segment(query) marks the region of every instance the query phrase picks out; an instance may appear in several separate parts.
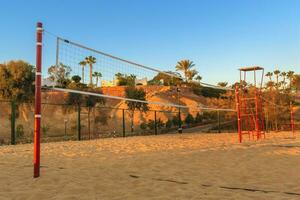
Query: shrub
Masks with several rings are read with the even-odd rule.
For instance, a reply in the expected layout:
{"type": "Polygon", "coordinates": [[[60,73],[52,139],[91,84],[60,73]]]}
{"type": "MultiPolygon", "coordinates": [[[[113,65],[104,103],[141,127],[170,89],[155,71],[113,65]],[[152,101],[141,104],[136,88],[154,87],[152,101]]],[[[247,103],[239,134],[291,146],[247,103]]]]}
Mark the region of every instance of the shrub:
{"type": "Polygon", "coordinates": [[[155,128],[155,124],[154,120],[149,120],[147,125],[150,130],[153,130],[155,128]]]}
{"type": "Polygon", "coordinates": [[[41,130],[42,128],[42,133],[45,137],[46,136],[48,131],[49,131],[50,128],[46,125],[42,125],[41,130]]]}
{"type": "Polygon", "coordinates": [[[198,112],[195,118],[195,123],[201,123],[203,120],[203,115],[198,112]]]}
{"type": "Polygon", "coordinates": [[[18,124],[20,125],[17,125],[16,130],[16,136],[19,137],[23,137],[24,135],[24,128],[22,124],[18,124]]]}
{"type": "Polygon", "coordinates": [[[179,124],[179,116],[177,113],[177,115],[173,117],[172,122],[174,126],[178,126],[179,124]]]}
{"type": "Polygon", "coordinates": [[[194,123],[194,118],[190,113],[186,116],[185,121],[185,123],[189,125],[193,123],[194,123]]]}
{"type": "Polygon", "coordinates": [[[144,122],[143,121],[140,125],[140,127],[142,130],[146,130],[147,128],[147,124],[144,122]]]}
{"type": "Polygon", "coordinates": [[[164,122],[160,119],[158,119],[157,122],[157,128],[160,129],[164,127],[165,126],[164,122]]]}
{"type": "Polygon", "coordinates": [[[172,127],[172,123],[173,124],[171,120],[168,120],[165,125],[166,128],[169,129],[172,127]]]}

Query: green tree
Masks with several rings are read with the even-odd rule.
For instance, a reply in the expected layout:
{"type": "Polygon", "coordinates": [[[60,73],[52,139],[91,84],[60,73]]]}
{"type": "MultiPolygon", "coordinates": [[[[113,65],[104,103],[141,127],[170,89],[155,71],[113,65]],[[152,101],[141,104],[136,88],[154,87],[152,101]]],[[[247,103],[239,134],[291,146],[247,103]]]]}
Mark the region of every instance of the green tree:
{"type": "Polygon", "coordinates": [[[89,74],[90,82],[91,87],[93,84],[92,78],[93,76],[93,66],[96,62],[96,58],[92,56],[89,56],[85,58],[86,65],[87,64],[88,64],[90,68],[89,74]]]}
{"type": "MultiPolygon", "coordinates": [[[[125,101],[129,110],[131,111],[131,132],[135,131],[134,130],[134,114],[136,110],[143,112],[147,112],[149,109],[148,105],[147,103],[132,101],[125,101]]],[[[127,87],[125,90],[125,92],[126,98],[133,99],[137,100],[146,101],[146,95],[145,91],[141,88],[138,89],[134,87],[127,87]]]]}
{"type": "Polygon", "coordinates": [[[34,68],[33,66],[24,61],[18,60],[20,61],[11,61],[7,63],[1,64],[0,65],[0,98],[13,100],[19,102],[29,101],[33,99],[35,87],[34,84],[35,79],[34,68]]]}
{"type": "Polygon", "coordinates": [[[196,115],[195,119],[195,123],[202,123],[203,119],[203,116],[198,112],[196,115]]]}
{"type": "Polygon", "coordinates": [[[281,84],[283,87],[284,90],[287,83],[286,82],[287,73],[283,71],[283,72],[280,73],[280,75],[282,78],[281,84]]]}
{"type": "MultiPolygon", "coordinates": [[[[70,111],[70,109],[75,109],[81,106],[84,106],[88,108],[87,117],[88,115],[88,128],[89,140],[91,137],[91,121],[90,119],[91,113],[98,104],[100,104],[104,105],[106,102],[104,98],[96,96],[91,95],[87,95],[72,93],[68,93],[66,101],[67,106],[65,108],[66,111],[70,111]],[[69,106],[71,105],[72,107],[69,106]]],[[[99,89],[88,88],[86,85],[79,82],[73,82],[68,85],[69,89],[85,91],[90,92],[97,94],[102,94],[102,91],[99,89]]]]}
{"type": "Polygon", "coordinates": [[[118,86],[129,86],[134,87],[135,85],[136,76],[133,74],[128,75],[120,73],[116,73],[118,74],[115,74],[117,80],[118,86]]]}
{"type": "Polygon", "coordinates": [[[80,84],[81,78],[81,77],[77,75],[73,76],[72,77],[71,79],[73,79],[71,80],[78,84],[79,82],[80,84]]]}
{"type": "Polygon", "coordinates": [[[178,126],[179,124],[179,120],[180,122],[179,118],[179,114],[177,112],[176,116],[173,116],[172,121],[172,122],[174,126],[178,126]]]}
{"type": "Polygon", "coordinates": [[[164,72],[166,73],[159,72],[155,77],[154,75],[153,79],[148,81],[148,84],[151,85],[160,85],[162,84],[166,86],[174,86],[178,85],[182,82],[182,78],[180,74],[175,72],[169,71],[164,72]],[[168,75],[169,74],[171,75],[168,75]]]}
{"type": "Polygon", "coordinates": [[[87,64],[87,62],[86,61],[83,61],[79,62],[79,64],[82,68],[82,81],[84,84],[84,71],[87,64]]]}
{"type": "Polygon", "coordinates": [[[59,65],[58,66],[54,65],[48,68],[49,80],[58,84],[57,86],[65,88],[70,82],[69,76],[70,76],[72,70],[71,69],[69,66],[62,64],[64,63],[59,63],[59,65]]]}
{"type": "Polygon", "coordinates": [[[199,75],[198,75],[195,77],[195,81],[196,79],[199,83],[202,79],[203,78],[199,75]]]}
{"type": "Polygon", "coordinates": [[[185,119],[185,123],[188,125],[190,125],[194,123],[194,118],[189,112],[185,119]]]}
{"type": "Polygon", "coordinates": [[[269,78],[269,81],[273,81],[272,80],[273,73],[271,72],[267,72],[265,76],[269,78]]]}
{"type": "Polygon", "coordinates": [[[287,78],[289,81],[289,85],[290,89],[292,89],[292,85],[294,76],[294,71],[288,71],[287,74],[287,78]]]}
{"type": "Polygon", "coordinates": [[[188,81],[192,75],[194,75],[195,72],[191,73],[192,69],[195,65],[193,62],[194,61],[186,60],[182,60],[178,62],[177,63],[176,67],[175,67],[177,71],[182,71],[184,75],[185,81],[188,82],[188,81]]]}
{"type": "Polygon", "coordinates": [[[194,69],[191,70],[187,71],[187,78],[190,83],[198,73],[199,72],[194,69]]]}
{"type": "Polygon", "coordinates": [[[227,87],[228,83],[229,82],[219,82],[217,85],[221,87],[227,87]]]}
{"type": "Polygon", "coordinates": [[[98,82],[101,77],[102,77],[102,73],[100,72],[94,72],[93,75],[94,78],[95,76],[96,80],[96,88],[98,86],[98,82]]]}
{"type": "Polygon", "coordinates": [[[274,72],[273,72],[275,76],[276,80],[276,85],[275,83],[277,90],[279,87],[279,76],[281,72],[279,71],[281,70],[274,70],[274,72]]]}
{"type": "Polygon", "coordinates": [[[171,128],[173,123],[172,120],[170,120],[168,119],[165,125],[167,129],[170,129],[171,128]]]}

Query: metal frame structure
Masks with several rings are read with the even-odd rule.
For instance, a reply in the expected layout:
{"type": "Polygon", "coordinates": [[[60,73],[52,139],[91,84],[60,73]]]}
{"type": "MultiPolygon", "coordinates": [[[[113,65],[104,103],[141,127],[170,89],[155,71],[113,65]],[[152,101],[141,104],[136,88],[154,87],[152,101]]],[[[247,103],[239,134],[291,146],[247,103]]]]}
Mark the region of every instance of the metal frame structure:
{"type": "Polygon", "coordinates": [[[251,138],[261,139],[262,135],[265,139],[264,122],[263,104],[262,95],[262,90],[261,92],[263,82],[264,72],[264,68],[257,66],[251,67],[244,67],[239,69],[240,73],[240,80],[239,84],[236,84],[236,103],[237,117],[238,129],[239,141],[242,142],[243,140],[243,135],[248,135],[249,139],[251,138]],[[247,83],[247,73],[253,73],[253,82],[248,84],[247,83]],[[261,71],[261,80],[257,82],[257,71],[261,71]],[[254,89],[254,94],[251,94],[250,89],[254,89]]]}

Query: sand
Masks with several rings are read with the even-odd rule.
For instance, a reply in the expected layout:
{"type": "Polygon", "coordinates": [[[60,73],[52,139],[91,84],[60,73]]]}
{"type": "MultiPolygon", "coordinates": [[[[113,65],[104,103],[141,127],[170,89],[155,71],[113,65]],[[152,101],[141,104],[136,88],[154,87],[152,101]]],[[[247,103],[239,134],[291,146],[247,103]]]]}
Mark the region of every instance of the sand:
{"type": "Polygon", "coordinates": [[[90,141],[71,141],[42,144],[41,159],[41,178],[32,179],[33,166],[32,168],[33,144],[0,147],[0,199],[110,199],[258,199],[300,199],[300,135],[296,138],[290,133],[268,133],[266,139],[259,141],[248,141],[242,144],[238,143],[236,134],[221,134],[193,134],[152,136],[102,139],[90,141]]]}

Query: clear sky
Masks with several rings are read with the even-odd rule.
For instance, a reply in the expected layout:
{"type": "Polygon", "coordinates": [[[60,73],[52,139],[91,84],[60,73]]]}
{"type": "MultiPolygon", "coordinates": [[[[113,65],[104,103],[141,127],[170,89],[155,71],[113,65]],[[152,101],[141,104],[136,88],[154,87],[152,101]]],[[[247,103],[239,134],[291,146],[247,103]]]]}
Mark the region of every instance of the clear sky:
{"type": "MultiPolygon", "coordinates": [[[[276,68],[283,70],[293,70],[300,73],[300,0],[177,0],[109,0],[105,1],[97,0],[51,0],[46,1],[34,0],[0,0],[1,9],[0,16],[0,63],[12,59],[23,59],[33,64],[35,63],[35,25],[37,21],[42,21],[47,30],[63,37],[112,54],[124,58],[146,65],[152,66],[164,70],[173,70],[178,60],[183,59],[189,59],[195,62],[197,69],[203,77],[204,82],[214,83],[225,81],[232,83],[238,78],[237,68],[241,66],[256,65],[264,66],[268,71],[276,68]]],[[[54,64],[54,40],[45,40],[44,65],[54,64]]]]}

